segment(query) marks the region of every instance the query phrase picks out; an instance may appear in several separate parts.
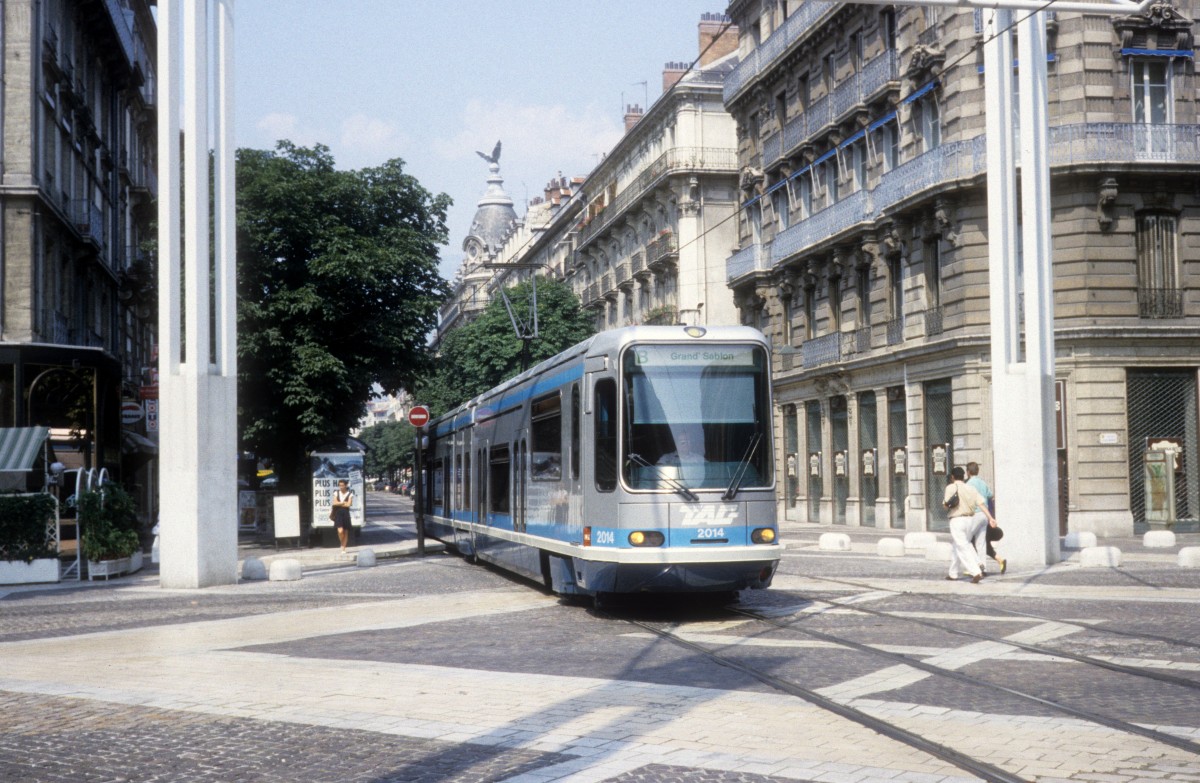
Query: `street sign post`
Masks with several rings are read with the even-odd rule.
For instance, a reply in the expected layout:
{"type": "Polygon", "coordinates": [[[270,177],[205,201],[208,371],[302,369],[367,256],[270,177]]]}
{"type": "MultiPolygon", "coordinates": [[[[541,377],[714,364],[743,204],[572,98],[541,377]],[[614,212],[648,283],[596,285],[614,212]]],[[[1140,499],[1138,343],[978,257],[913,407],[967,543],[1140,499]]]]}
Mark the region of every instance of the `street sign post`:
{"type": "MultiPolygon", "coordinates": [[[[416,437],[415,462],[413,473],[414,479],[414,515],[418,539],[418,555],[423,557],[425,553],[425,537],[423,513],[423,484],[424,480],[422,442],[425,436],[419,432],[416,437]]],[[[409,422],[413,427],[422,428],[430,421],[430,412],[426,406],[416,405],[411,408],[408,415],[409,422]]]]}

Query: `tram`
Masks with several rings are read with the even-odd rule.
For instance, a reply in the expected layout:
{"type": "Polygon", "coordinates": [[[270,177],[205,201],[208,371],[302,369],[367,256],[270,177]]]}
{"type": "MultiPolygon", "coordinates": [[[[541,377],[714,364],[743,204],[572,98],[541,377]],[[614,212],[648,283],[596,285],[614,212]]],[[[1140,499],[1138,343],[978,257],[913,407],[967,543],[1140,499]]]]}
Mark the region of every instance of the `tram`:
{"type": "Polygon", "coordinates": [[[775,513],[769,347],[761,332],[747,327],[639,326],[601,332],[427,424],[422,496],[426,533],[464,554],[541,582],[560,596],[585,596],[655,592],[726,592],[769,587],[781,554],[775,513]]]}

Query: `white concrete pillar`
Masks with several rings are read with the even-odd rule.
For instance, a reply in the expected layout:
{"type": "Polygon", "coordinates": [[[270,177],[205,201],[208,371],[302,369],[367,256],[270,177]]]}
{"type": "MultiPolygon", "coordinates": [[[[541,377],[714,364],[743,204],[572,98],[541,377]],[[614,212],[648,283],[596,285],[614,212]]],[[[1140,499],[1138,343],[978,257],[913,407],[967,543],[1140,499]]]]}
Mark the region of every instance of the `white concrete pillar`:
{"type": "Polygon", "coordinates": [[[1045,22],[1044,13],[1027,14],[1019,24],[1021,198],[1025,350],[1024,361],[1020,355],[1021,320],[1018,310],[1016,168],[1011,122],[1013,87],[1011,36],[996,32],[1006,30],[1012,19],[1011,10],[984,11],[987,22],[984,47],[988,182],[989,279],[991,302],[991,357],[993,372],[993,432],[1008,432],[1019,423],[1021,436],[996,439],[994,446],[994,471],[1000,524],[1005,528],[1004,555],[1015,566],[1037,566],[1058,561],[1058,555],[1053,408],[1054,354],[1046,81],[1045,22]]]}
{"type": "Polygon", "coordinates": [[[196,588],[237,582],[237,480],[234,164],[232,77],[233,0],[186,0],[159,0],[158,27],[160,110],[158,143],[159,161],[159,334],[161,511],[160,516],[160,585],[172,588],[196,588]],[[210,205],[208,194],[210,171],[215,185],[215,203],[210,205]]]}

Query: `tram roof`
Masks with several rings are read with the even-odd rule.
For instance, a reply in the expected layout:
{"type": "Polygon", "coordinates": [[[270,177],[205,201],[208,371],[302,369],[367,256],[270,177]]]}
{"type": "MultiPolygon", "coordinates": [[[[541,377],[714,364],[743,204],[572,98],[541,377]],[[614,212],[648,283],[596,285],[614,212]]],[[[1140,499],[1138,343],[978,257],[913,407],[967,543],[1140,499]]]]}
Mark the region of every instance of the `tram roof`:
{"type": "MultiPolygon", "coordinates": [[[[480,394],[430,422],[429,427],[436,433],[443,424],[450,422],[449,431],[454,431],[470,423],[470,412],[488,400],[496,398],[551,370],[574,359],[588,356],[607,355],[629,344],[639,342],[668,342],[699,339],[685,333],[686,325],[667,326],[632,326],[602,331],[480,394]]],[[[704,333],[701,337],[709,340],[750,341],[766,344],[766,338],[759,330],[745,326],[703,326],[704,333]]]]}

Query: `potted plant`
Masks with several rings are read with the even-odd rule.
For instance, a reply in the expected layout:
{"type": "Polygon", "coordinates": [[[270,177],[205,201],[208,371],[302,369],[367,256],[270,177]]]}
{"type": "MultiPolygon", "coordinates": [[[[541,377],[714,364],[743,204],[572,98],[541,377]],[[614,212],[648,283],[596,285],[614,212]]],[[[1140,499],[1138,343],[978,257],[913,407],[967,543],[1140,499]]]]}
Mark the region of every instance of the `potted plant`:
{"type": "Polygon", "coordinates": [[[0,584],[55,582],[59,580],[59,564],[50,530],[55,510],[54,500],[49,494],[21,495],[0,495],[0,584]]]}
{"type": "Polygon", "coordinates": [[[108,577],[138,571],[142,565],[141,541],[137,531],[136,508],[132,498],[117,485],[109,483],[96,490],[83,493],[78,501],[79,517],[82,533],[82,551],[88,563],[89,580],[100,576],[108,577]]]}

